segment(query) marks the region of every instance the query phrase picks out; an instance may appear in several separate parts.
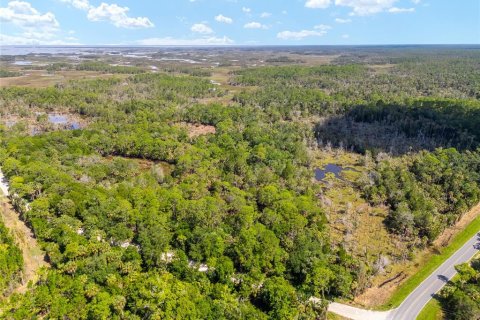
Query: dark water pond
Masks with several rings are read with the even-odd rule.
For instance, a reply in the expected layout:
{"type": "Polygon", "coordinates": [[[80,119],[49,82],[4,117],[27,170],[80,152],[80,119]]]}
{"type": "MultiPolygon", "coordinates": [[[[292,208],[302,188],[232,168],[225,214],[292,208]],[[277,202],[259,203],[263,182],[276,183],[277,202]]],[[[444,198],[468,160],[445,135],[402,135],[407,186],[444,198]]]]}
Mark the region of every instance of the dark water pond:
{"type": "Polygon", "coordinates": [[[342,170],[343,171],[356,171],[356,170],[352,168],[346,167],[345,168],[341,166],[333,164],[328,164],[323,168],[325,169],[317,168],[315,170],[315,179],[318,181],[323,181],[328,173],[333,173],[335,177],[336,178],[341,180],[345,180],[344,179],[341,175],[342,170]]]}

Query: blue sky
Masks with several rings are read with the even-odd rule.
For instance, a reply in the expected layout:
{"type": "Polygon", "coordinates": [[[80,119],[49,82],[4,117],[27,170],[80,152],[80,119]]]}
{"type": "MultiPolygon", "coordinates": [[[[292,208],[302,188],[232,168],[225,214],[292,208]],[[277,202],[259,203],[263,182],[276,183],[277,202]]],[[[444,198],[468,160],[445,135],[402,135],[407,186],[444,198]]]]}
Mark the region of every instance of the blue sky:
{"type": "Polygon", "coordinates": [[[167,0],[44,0],[16,1],[0,0],[0,44],[47,44],[56,45],[73,44],[96,45],[290,45],[386,44],[480,44],[480,0],[167,0]]]}

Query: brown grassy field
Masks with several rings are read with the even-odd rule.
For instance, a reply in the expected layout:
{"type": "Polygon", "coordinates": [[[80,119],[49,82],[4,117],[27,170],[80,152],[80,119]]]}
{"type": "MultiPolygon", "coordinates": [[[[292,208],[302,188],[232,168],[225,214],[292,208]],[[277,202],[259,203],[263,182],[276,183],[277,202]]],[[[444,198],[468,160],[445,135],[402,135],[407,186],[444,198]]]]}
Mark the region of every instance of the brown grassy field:
{"type": "MultiPolygon", "coordinates": [[[[52,86],[59,83],[64,83],[70,80],[72,80],[102,78],[108,78],[114,76],[111,74],[107,74],[91,71],[59,71],[49,75],[45,70],[25,70],[21,72],[25,75],[17,77],[0,78],[0,87],[17,86],[25,87],[42,88],[52,86]]],[[[126,77],[126,75],[121,75],[117,74],[116,77],[126,77]]],[[[12,69],[11,71],[17,71],[12,69]]]]}

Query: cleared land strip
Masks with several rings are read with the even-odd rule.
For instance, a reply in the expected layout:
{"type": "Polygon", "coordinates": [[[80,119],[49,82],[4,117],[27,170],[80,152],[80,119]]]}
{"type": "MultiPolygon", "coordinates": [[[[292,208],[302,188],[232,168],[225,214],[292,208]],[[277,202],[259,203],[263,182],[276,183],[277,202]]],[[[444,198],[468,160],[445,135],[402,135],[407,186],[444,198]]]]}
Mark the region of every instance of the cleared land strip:
{"type": "Polygon", "coordinates": [[[0,168],[0,190],[3,192],[0,195],[0,210],[2,220],[7,228],[11,231],[16,243],[22,252],[24,263],[24,267],[22,277],[22,283],[13,291],[19,293],[23,293],[27,290],[29,281],[35,281],[36,279],[37,271],[44,266],[48,266],[45,260],[45,254],[41,249],[31,230],[20,218],[17,212],[12,207],[8,199],[5,195],[8,195],[8,185],[4,179],[3,174],[0,168]]]}

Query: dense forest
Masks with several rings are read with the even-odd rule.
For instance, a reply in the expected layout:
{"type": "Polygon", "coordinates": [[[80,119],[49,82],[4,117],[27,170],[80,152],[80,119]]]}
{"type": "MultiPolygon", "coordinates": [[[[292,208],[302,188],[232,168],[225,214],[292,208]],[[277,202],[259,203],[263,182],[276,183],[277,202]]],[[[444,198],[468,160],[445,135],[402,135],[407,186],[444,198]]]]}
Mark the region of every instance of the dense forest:
{"type": "MultiPolygon", "coordinates": [[[[366,287],[375,267],[370,262],[356,259],[341,245],[331,244],[328,216],[320,200],[324,187],[313,179],[312,152],[327,145],[373,156],[374,166],[356,186],[370,204],[388,206],[385,228],[416,248],[429,246],[445,228],[453,224],[480,199],[480,120],[478,58],[467,55],[418,61],[407,57],[397,58],[387,64],[343,63],[339,57],[334,65],[312,66],[257,67],[230,71],[228,87],[212,85],[210,69],[171,67],[152,74],[142,67],[112,65],[101,62],[81,62],[74,70],[117,74],[105,79],[76,80],[45,88],[8,87],[0,89],[0,115],[15,116],[16,123],[0,125],[0,165],[10,184],[12,203],[44,249],[50,267],[41,271],[40,278],[26,294],[12,294],[5,308],[8,319],[46,318],[107,319],[313,319],[325,317],[327,301],[340,297],[351,298],[366,287]],[[47,112],[80,116],[86,126],[73,130],[31,130],[47,112]],[[208,133],[191,134],[190,127],[209,128],[208,133]]],[[[0,263],[0,272],[14,279],[22,262],[19,253],[0,229],[0,263]],[[3,249],[14,250],[3,257],[3,249]]],[[[71,66],[50,64],[52,73],[71,66]]],[[[8,286],[0,281],[0,290],[8,286]]],[[[455,296],[448,303],[455,304],[455,296]]]]}
{"type": "Polygon", "coordinates": [[[364,187],[367,198],[375,204],[387,204],[391,209],[386,223],[390,230],[414,241],[419,245],[425,245],[432,242],[447,226],[451,226],[460,219],[463,214],[480,201],[480,150],[474,152],[468,151],[461,153],[453,149],[438,149],[433,152],[423,152],[412,157],[406,157],[397,163],[387,161],[379,163],[364,187]]]}
{"type": "Polygon", "coordinates": [[[97,118],[87,130],[64,131],[32,136],[19,136],[15,129],[5,131],[1,156],[2,169],[10,181],[16,207],[43,245],[52,267],[30,293],[13,299],[14,317],[20,319],[46,313],[53,317],[70,314],[80,318],[150,317],[174,318],[181,314],[190,318],[261,318],[267,316],[276,319],[319,316],[325,309],[308,301],[311,295],[327,297],[351,295],[359,267],[341,248],[331,248],[327,237],[325,216],[316,203],[316,186],[311,183],[305,141],[314,139],[307,127],[295,123],[271,122],[262,111],[249,107],[194,104],[195,99],[218,94],[208,82],[192,78],[150,74],[130,77],[128,87],[117,80],[88,81],[51,89],[3,89],[2,96],[4,111],[20,101],[27,108],[50,108],[70,106],[72,111],[97,118]],[[215,126],[217,134],[190,138],[181,122],[199,123],[215,126]],[[155,292],[154,287],[168,288],[171,292],[155,292]],[[117,99],[125,94],[133,100],[117,99]]]}
{"type": "Polygon", "coordinates": [[[379,161],[375,170],[362,187],[367,198],[374,204],[387,204],[391,209],[386,225],[393,231],[424,245],[434,240],[446,226],[452,225],[471,207],[479,201],[480,169],[480,151],[475,151],[480,141],[480,105],[476,99],[479,82],[479,73],[463,68],[464,64],[472,66],[478,65],[478,59],[463,59],[462,67],[456,59],[436,59],[417,61],[408,59],[392,67],[392,72],[388,74],[372,73],[365,64],[311,67],[296,66],[259,68],[235,72],[235,84],[248,85],[260,85],[260,89],[250,92],[245,91],[234,98],[243,105],[257,104],[273,117],[280,119],[293,119],[320,116],[314,130],[319,145],[329,144],[363,153],[399,155],[406,154],[401,161],[379,161]],[[415,156],[411,151],[427,150],[415,156]]]}

